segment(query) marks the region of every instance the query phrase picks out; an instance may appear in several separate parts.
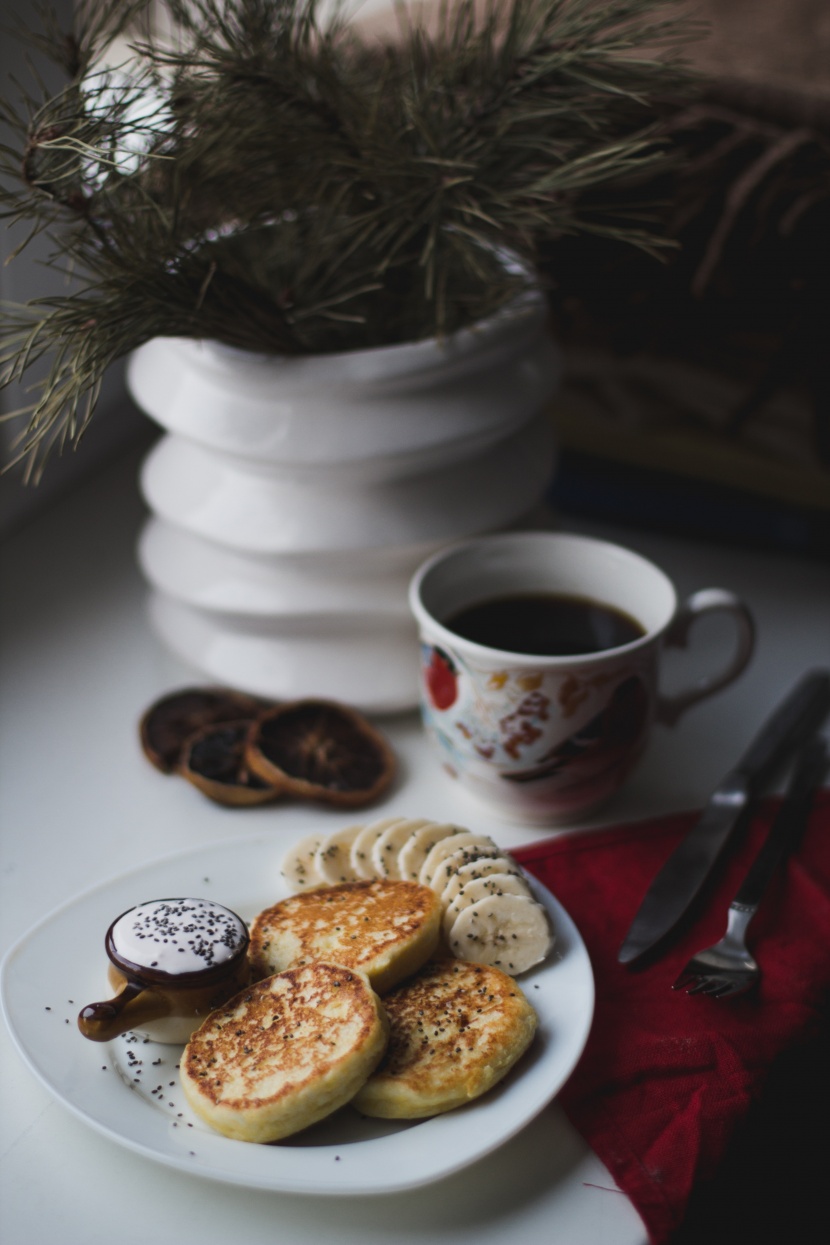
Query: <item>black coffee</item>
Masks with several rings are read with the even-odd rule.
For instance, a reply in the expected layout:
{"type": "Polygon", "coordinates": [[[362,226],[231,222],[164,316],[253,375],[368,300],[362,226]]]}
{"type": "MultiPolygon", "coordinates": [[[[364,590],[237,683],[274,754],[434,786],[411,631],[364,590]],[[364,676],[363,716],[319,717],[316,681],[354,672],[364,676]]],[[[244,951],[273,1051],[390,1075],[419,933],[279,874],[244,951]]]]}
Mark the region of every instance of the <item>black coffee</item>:
{"type": "Polygon", "coordinates": [[[484,600],[465,607],[445,620],[444,625],[456,634],[472,642],[500,650],[536,656],[567,656],[594,653],[622,646],[643,636],[646,630],[633,618],[620,610],[585,598],[551,593],[534,593],[505,596],[484,600]]]}

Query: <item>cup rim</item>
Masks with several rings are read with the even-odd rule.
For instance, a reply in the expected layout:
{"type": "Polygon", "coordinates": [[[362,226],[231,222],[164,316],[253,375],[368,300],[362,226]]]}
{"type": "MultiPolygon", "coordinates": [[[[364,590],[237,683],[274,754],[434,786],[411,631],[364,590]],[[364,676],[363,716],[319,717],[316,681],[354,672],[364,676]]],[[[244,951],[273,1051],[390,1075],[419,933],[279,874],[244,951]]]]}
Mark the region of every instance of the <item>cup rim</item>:
{"type": "Polygon", "coordinates": [[[417,568],[410,581],[408,595],[410,609],[420,628],[427,628],[451,650],[461,645],[475,657],[504,660],[514,666],[522,666],[567,668],[592,662],[599,662],[636,652],[653,643],[667,629],[677,610],[677,590],[668,575],[654,562],[629,547],[602,538],[567,532],[538,530],[488,534],[456,541],[432,554],[417,568]],[[422,587],[428,576],[445,561],[462,553],[484,546],[520,544],[555,541],[575,546],[608,548],[638,564],[659,578],[668,592],[671,607],[661,625],[647,629],[644,635],[625,644],[595,652],[557,656],[521,653],[480,644],[458,635],[431,614],[421,600],[422,587]]]}

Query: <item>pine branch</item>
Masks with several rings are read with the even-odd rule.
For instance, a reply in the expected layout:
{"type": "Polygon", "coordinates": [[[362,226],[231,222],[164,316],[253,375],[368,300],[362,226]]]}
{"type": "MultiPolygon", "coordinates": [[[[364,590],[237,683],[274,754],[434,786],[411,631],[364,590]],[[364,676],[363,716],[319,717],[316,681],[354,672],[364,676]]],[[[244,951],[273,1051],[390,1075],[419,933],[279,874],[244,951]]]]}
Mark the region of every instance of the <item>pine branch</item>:
{"type": "Polygon", "coordinates": [[[69,77],[61,93],[0,102],[13,139],[0,149],[0,213],[51,239],[56,288],[69,268],[76,275],[73,291],[3,313],[4,383],[22,379],[39,358],[52,360],[47,379],[32,404],[21,450],[35,476],[51,446],[76,441],[88,423],[105,368],[155,335],[202,337],[257,351],[287,354],[353,349],[450,333],[506,306],[523,281],[497,259],[506,247],[532,272],[540,247],[564,233],[602,230],[620,240],[652,251],[663,243],[643,219],[629,221],[611,208],[605,221],[596,191],[637,176],[662,158],[653,101],[679,90],[677,54],[688,29],[661,0],[491,0],[480,13],[471,0],[446,5],[434,30],[418,24],[402,5],[400,38],[385,44],[365,37],[337,14],[321,22],[315,0],[167,0],[175,37],[163,41],[141,22],[147,1],[84,0],[74,31],[62,32],[47,14],[29,42],[61,64],[69,77]],[[112,65],[114,38],[133,30],[130,60],[112,65]]]}

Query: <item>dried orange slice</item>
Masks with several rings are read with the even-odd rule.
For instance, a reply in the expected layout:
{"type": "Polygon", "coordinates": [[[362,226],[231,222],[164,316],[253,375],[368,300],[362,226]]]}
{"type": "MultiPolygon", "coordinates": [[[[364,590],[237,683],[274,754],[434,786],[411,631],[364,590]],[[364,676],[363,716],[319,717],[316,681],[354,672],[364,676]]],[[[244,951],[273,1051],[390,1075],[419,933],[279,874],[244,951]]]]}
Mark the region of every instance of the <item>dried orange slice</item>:
{"type": "Polygon", "coordinates": [[[144,714],[138,726],[143,752],[155,766],[164,773],[173,773],[179,766],[185,741],[204,726],[225,721],[252,720],[263,707],[263,703],[252,696],[223,688],[203,688],[193,687],[172,692],[155,701],[144,714]]]}
{"type": "Polygon", "coordinates": [[[274,800],[279,795],[274,786],[251,771],[245,760],[245,747],[251,723],[246,720],[213,724],[203,728],[185,742],[178,772],[210,798],[219,803],[232,806],[246,806],[262,804],[274,800]]]}
{"type": "Polygon", "coordinates": [[[306,699],[286,703],[262,714],[251,727],[245,756],[251,770],[286,794],[347,807],[368,805],[387,788],[395,773],[395,756],[385,737],[356,710],[337,702],[319,699],[306,699]]]}

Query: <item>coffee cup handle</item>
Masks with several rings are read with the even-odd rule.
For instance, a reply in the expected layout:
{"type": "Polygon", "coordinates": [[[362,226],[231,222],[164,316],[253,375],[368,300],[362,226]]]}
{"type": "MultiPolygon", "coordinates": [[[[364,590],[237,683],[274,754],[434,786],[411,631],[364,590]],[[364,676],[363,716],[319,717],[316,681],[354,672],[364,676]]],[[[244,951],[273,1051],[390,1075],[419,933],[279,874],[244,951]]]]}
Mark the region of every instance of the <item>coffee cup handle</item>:
{"type": "Polygon", "coordinates": [[[109,1000],[92,1003],[82,1008],[78,1016],[78,1026],[82,1034],[90,1040],[103,1042],[109,1041],[123,1033],[169,1014],[170,1006],[164,996],[151,988],[129,981],[121,991],[109,1000]]]}
{"type": "Polygon", "coordinates": [[[734,593],[718,588],[708,588],[694,593],[681,605],[663,637],[665,647],[687,648],[691,628],[703,616],[717,613],[728,614],[736,624],[737,641],[735,650],[730,660],[720,671],[702,678],[693,687],[669,696],[659,695],[657,700],[656,721],[671,727],[693,705],[719,691],[736,679],[746,667],[754,651],[755,643],[755,624],[749,609],[734,593]]]}

